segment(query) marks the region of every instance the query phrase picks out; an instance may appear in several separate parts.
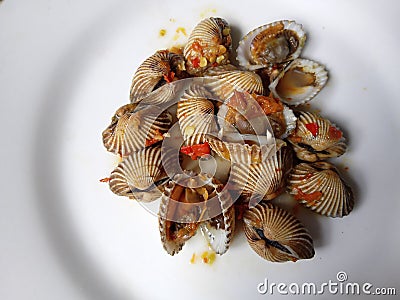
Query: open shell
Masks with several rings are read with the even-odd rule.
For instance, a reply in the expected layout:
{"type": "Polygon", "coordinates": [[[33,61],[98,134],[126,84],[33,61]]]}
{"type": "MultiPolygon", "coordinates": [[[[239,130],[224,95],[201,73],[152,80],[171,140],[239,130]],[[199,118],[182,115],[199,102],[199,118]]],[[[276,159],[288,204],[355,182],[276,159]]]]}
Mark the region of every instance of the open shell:
{"type": "Polygon", "coordinates": [[[286,211],[270,203],[260,203],[255,207],[250,209],[245,212],[243,217],[244,223],[244,231],[250,246],[258,255],[267,260],[274,262],[296,261],[300,259],[308,259],[313,257],[315,253],[311,236],[303,225],[292,215],[286,211]]]}
{"type": "Polygon", "coordinates": [[[225,135],[228,133],[235,133],[257,135],[267,135],[272,133],[272,129],[269,121],[264,111],[254,97],[246,92],[241,92],[237,90],[233,90],[233,96],[228,99],[225,103],[220,106],[217,115],[217,119],[220,129],[220,135],[225,135]]]}
{"type": "Polygon", "coordinates": [[[204,174],[200,174],[194,178],[190,176],[196,175],[192,172],[187,172],[184,174],[178,174],[165,186],[165,190],[160,202],[159,219],[159,225],[161,240],[166,251],[171,255],[178,253],[182,248],[186,241],[196,234],[197,228],[201,226],[202,231],[210,246],[217,254],[223,254],[228,250],[234,230],[235,224],[233,203],[228,191],[223,189],[222,185],[214,179],[204,174]]]}
{"type": "Polygon", "coordinates": [[[281,102],[278,98],[274,98],[271,93],[269,96],[259,95],[253,94],[252,96],[257,102],[267,117],[269,121],[275,137],[282,139],[287,137],[295,128],[297,119],[294,114],[292,110],[281,102]]]}
{"type": "Polygon", "coordinates": [[[233,96],[235,90],[242,92],[254,93],[259,94],[264,94],[264,90],[263,83],[260,76],[253,72],[238,70],[232,65],[225,65],[217,67],[208,69],[205,74],[206,77],[211,79],[204,81],[207,82],[210,89],[221,101],[225,101],[233,96]]]}
{"type": "Polygon", "coordinates": [[[110,125],[102,133],[104,145],[108,151],[123,156],[127,156],[133,152],[134,152],[151,145],[163,139],[163,135],[171,127],[172,117],[170,113],[166,112],[159,114],[158,110],[154,107],[141,107],[141,109],[137,109],[135,104],[129,104],[118,109],[114,116],[110,125]]]}
{"type": "MultiPolygon", "coordinates": [[[[160,145],[149,147],[133,153],[127,157],[123,159],[113,171],[110,176],[109,186],[112,192],[121,196],[126,196],[132,199],[148,202],[156,199],[161,196],[160,190],[167,177],[164,171],[160,145]]],[[[164,160],[167,161],[168,157],[164,160]]]]}
{"type": "Polygon", "coordinates": [[[192,85],[183,95],[178,103],[177,110],[177,115],[182,134],[185,141],[186,145],[192,145],[206,142],[205,136],[210,133],[216,132],[216,123],[214,113],[214,103],[207,99],[212,98],[212,94],[203,87],[198,85],[192,85]]]}
{"type": "Polygon", "coordinates": [[[341,130],[327,119],[322,117],[317,114],[308,112],[300,112],[298,117],[295,131],[288,137],[288,141],[292,144],[298,158],[302,160],[313,162],[325,159],[339,156],[345,153],[347,146],[341,130]]]}
{"type": "Polygon", "coordinates": [[[185,64],[183,56],[178,54],[173,53],[167,50],[160,50],[145,60],[138,68],[133,77],[130,92],[130,98],[132,103],[137,103],[150,93],[164,84],[173,80],[176,74],[180,74],[185,68],[185,64]]]}
{"type": "Polygon", "coordinates": [[[232,42],[230,32],[230,28],[225,20],[220,18],[211,17],[203,20],[195,26],[189,37],[187,44],[185,45],[183,53],[186,60],[186,68],[188,73],[192,75],[200,75],[209,67],[217,65],[223,65],[229,63],[229,54],[232,42]]]}
{"type": "Polygon", "coordinates": [[[223,188],[223,185],[214,179],[210,183],[214,188],[212,192],[208,197],[210,198],[214,197],[218,197],[218,208],[221,212],[220,214],[202,223],[200,229],[207,240],[210,247],[218,254],[222,255],[228,250],[235,230],[235,211],[232,198],[228,190],[223,188]]]}
{"type": "Polygon", "coordinates": [[[283,192],[287,176],[292,167],[293,161],[293,157],[292,150],[283,143],[280,142],[276,153],[267,159],[259,163],[253,163],[249,164],[241,163],[234,163],[231,167],[231,178],[235,188],[241,191],[242,195],[253,197],[252,204],[258,202],[262,199],[267,200],[273,199],[283,192]]]}
{"type": "Polygon", "coordinates": [[[246,69],[253,70],[277,64],[281,64],[294,59],[299,56],[306,40],[306,36],[302,26],[293,21],[282,20],[258,27],[247,34],[239,43],[237,50],[237,58],[240,65],[246,69]]]}
{"type": "Polygon", "coordinates": [[[287,66],[269,86],[269,88],[273,95],[286,104],[291,105],[299,105],[307,102],[314,98],[325,85],[328,79],[328,74],[324,67],[315,61],[299,58],[297,58],[287,66]]]}
{"type": "Polygon", "coordinates": [[[332,217],[342,217],[347,215],[352,211],[354,204],[354,197],[351,189],[341,177],[334,165],[327,162],[317,162],[315,163],[301,163],[293,168],[288,181],[288,191],[293,195],[295,199],[309,208],[320,214],[332,217]]]}

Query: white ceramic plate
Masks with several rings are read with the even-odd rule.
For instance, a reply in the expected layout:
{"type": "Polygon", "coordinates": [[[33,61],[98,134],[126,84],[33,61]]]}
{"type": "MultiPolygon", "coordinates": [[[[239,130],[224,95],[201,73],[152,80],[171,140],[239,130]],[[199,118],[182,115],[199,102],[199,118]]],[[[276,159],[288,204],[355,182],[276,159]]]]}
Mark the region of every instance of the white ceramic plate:
{"type": "MultiPolygon", "coordinates": [[[[291,284],[337,282],[337,272],[344,271],[349,278],[344,283],[372,283],[371,293],[378,287],[395,287],[400,294],[399,254],[400,250],[399,229],[398,173],[400,168],[398,156],[400,125],[398,41],[397,15],[400,6],[397,1],[164,1],[68,1],[43,0],[29,1],[5,0],[0,6],[0,82],[2,133],[2,150],[1,244],[0,299],[256,299],[271,296],[269,291],[264,295],[258,294],[257,285],[262,282],[291,284]],[[194,264],[189,263],[193,253],[199,254],[208,248],[200,241],[189,242],[177,256],[171,258],[163,251],[158,234],[157,219],[136,203],[113,195],[99,179],[108,175],[116,161],[102,148],[101,135],[115,108],[127,102],[131,76],[141,61],[156,50],[184,41],[184,35],[175,31],[181,26],[188,32],[200,19],[213,15],[224,17],[231,23],[235,39],[261,24],[281,19],[294,19],[303,24],[308,34],[307,44],[302,56],[320,61],[327,66],[330,76],[329,84],[310,104],[342,127],[349,141],[349,150],[339,161],[356,192],[356,206],[350,216],[340,219],[331,219],[304,212],[300,216],[314,238],[316,253],[314,259],[295,263],[274,264],[260,259],[249,247],[242,232],[238,232],[227,254],[217,258],[213,265],[204,265],[198,258],[194,264]],[[160,29],[167,29],[164,37],[159,36],[160,29]]],[[[325,290],[324,299],[344,297],[340,291],[335,295],[325,290]]],[[[281,296],[275,288],[273,296],[281,296]]],[[[396,299],[386,295],[383,299],[396,299]]]]}

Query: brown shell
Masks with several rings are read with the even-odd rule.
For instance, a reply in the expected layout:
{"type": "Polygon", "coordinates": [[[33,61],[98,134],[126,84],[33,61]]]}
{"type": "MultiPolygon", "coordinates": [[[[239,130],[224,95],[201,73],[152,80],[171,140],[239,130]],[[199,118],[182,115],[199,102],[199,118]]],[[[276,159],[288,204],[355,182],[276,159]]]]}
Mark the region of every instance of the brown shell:
{"type": "Polygon", "coordinates": [[[297,58],[300,54],[306,39],[305,33],[301,25],[293,21],[282,20],[258,27],[247,34],[239,43],[237,50],[237,58],[241,66],[251,70],[260,68],[271,65],[284,63],[297,58]]]}
{"type": "Polygon", "coordinates": [[[229,248],[235,225],[233,202],[227,190],[223,190],[223,186],[214,179],[204,174],[200,174],[194,178],[194,172],[185,172],[185,174],[178,174],[165,186],[165,190],[160,202],[159,219],[159,225],[161,240],[164,248],[168,254],[173,255],[179,252],[182,248],[186,241],[196,234],[198,226],[201,226],[203,234],[208,241],[210,246],[219,254],[225,253],[229,248]]]}
{"type": "Polygon", "coordinates": [[[225,65],[209,69],[205,72],[205,76],[209,79],[205,80],[212,93],[218,97],[220,101],[224,101],[232,97],[235,89],[241,92],[255,93],[258,94],[264,94],[264,90],[263,83],[260,76],[253,72],[238,70],[232,65],[225,65]]]}
{"type": "Polygon", "coordinates": [[[184,60],[183,56],[171,52],[167,50],[160,50],[145,60],[138,68],[133,77],[130,92],[130,98],[132,103],[137,103],[150,93],[167,82],[171,82],[175,76],[175,74],[183,71],[185,67],[184,64],[184,60]]]}
{"type": "Polygon", "coordinates": [[[259,163],[265,161],[269,157],[276,151],[277,144],[281,143],[280,139],[272,143],[268,143],[260,145],[254,144],[251,145],[243,143],[236,142],[232,142],[220,140],[214,137],[207,137],[207,141],[214,152],[218,155],[227,160],[229,160],[233,163],[244,163],[242,164],[259,163]]]}
{"type": "Polygon", "coordinates": [[[302,160],[313,162],[333,157],[337,157],[345,153],[347,146],[342,133],[339,128],[334,125],[327,119],[323,118],[317,114],[308,112],[300,112],[296,124],[296,130],[288,137],[288,141],[292,144],[298,158],[302,160]]]}
{"type": "Polygon", "coordinates": [[[235,189],[241,190],[242,195],[255,198],[251,203],[255,203],[262,199],[267,200],[273,199],[283,192],[287,176],[291,169],[293,164],[293,157],[292,150],[284,144],[278,147],[277,152],[266,160],[259,163],[246,164],[244,163],[236,163],[231,165],[231,179],[234,184],[235,189]]]}
{"type": "Polygon", "coordinates": [[[250,246],[258,255],[267,260],[274,262],[296,261],[300,259],[308,259],[313,257],[315,253],[311,236],[303,225],[292,215],[288,212],[270,203],[261,202],[257,206],[250,209],[245,212],[243,217],[244,223],[244,231],[250,246]]]}
{"type": "Polygon", "coordinates": [[[332,217],[342,217],[347,215],[352,211],[354,204],[354,198],[352,190],[341,177],[337,169],[331,164],[327,162],[317,162],[313,163],[301,163],[293,168],[288,180],[288,192],[293,195],[295,199],[307,207],[320,214],[332,217]]]}
{"type": "Polygon", "coordinates": [[[155,145],[132,153],[132,154],[122,160],[110,175],[109,186],[112,192],[121,196],[127,196],[129,198],[147,202],[155,200],[161,196],[162,187],[166,180],[167,176],[164,170],[163,165],[170,163],[170,157],[166,154],[162,155],[161,146],[159,145],[155,145]]]}
{"type": "Polygon", "coordinates": [[[185,46],[183,53],[186,60],[186,67],[188,74],[199,76],[208,68],[212,66],[225,64],[229,62],[229,53],[231,49],[232,39],[231,41],[230,29],[227,22],[224,19],[211,17],[203,20],[195,26],[189,37],[188,42],[185,46]]]}
{"type": "Polygon", "coordinates": [[[171,125],[172,117],[168,112],[159,113],[155,107],[141,107],[141,109],[137,109],[135,104],[128,104],[118,109],[112,120],[112,122],[102,133],[104,145],[108,151],[123,156],[127,156],[132,153],[163,139],[163,133],[167,132],[171,125]]]}
{"type": "Polygon", "coordinates": [[[214,103],[207,99],[212,98],[212,94],[203,87],[198,85],[192,85],[183,95],[177,105],[177,116],[183,137],[186,145],[192,145],[206,142],[206,135],[216,131],[217,128],[214,114],[214,103]]]}
{"type": "Polygon", "coordinates": [[[273,95],[286,104],[295,106],[306,103],[315,97],[325,85],[328,79],[328,73],[323,65],[311,60],[301,58],[297,58],[290,63],[277,77],[269,86],[269,89],[273,95]]]}

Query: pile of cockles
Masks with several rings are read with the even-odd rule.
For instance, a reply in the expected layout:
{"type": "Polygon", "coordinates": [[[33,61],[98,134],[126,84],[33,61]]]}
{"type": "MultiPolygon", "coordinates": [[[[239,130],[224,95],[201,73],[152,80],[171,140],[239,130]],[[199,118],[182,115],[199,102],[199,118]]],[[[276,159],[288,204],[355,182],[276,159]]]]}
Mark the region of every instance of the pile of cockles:
{"type": "Polygon", "coordinates": [[[355,205],[352,190],[332,163],[326,160],[344,155],[347,147],[342,131],[328,119],[316,113],[298,109],[318,94],[327,82],[328,76],[324,66],[315,61],[300,57],[307,38],[302,25],[293,21],[283,20],[260,26],[242,37],[234,54],[230,26],[223,18],[211,17],[203,20],[195,26],[183,48],[159,50],[143,61],[134,74],[130,91],[130,101],[116,111],[109,126],[102,132],[103,142],[107,150],[119,156],[121,160],[106,180],[112,192],[143,203],[158,203],[159,230],[163,247],[171,255],[178,253],[189,239],[200,231],[211,249],[221,255],[226,253],[235,234],[235,224],[241,224],[250,247],[262,258],[275,262],[295,261],[312,258],[315,254],[312,237],[303,224],[289,211],[279,206],[274,199],[286,191],[298,203],[321,215],[340,218],[349,214],[355,205]]]}

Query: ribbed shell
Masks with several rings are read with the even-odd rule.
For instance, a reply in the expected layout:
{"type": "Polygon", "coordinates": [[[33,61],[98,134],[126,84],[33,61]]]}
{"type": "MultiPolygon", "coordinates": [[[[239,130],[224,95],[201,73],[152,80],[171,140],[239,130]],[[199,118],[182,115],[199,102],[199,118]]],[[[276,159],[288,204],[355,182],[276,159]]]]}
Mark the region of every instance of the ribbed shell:
{"type": "Polygon", "coordinates": [[[354,197],[351,188],[344,182],[334,165],[327,162],[317,162],[315,163],[301,163],[293,168],[288,180],[288,191],[293,195],[295,199],[309,208],[320,214],[332,217],[342,217],[347,215],[352,211],[354,204],[354,197]]]}
{"type": "Polygon", "coordinates": [[[264,90],[263,83],[260,76],[253,72],[238,70],[231,65],[218,66],[220,67],[211,68],[206,71],[205,76],[211,78],[206,81],[212,92],[222,101],[226,100],[233,96],[235,90],[243,92],[253,93],[260,94],[264,94],[264,90]]]}
{"type": "Polygon", "coordinates": [[[163,138],[162,134],[168,131],[172,121],[172,117],[168,112],[164,112],[159,115],[158,111],[153,107],[146,107],[139,110],[135,110],[125,111],[123,115],[119,117],[120,108],[117,112],[112,121],[111,125],[106,128],[103,132],[103,143],[107,150],[116,154],[120,154],[122,156],[127,156],[131,153],[146,147],[148,141],[162,140],[163,138]]]}
{"type": "MultiPolygon", "coordinates": [[[[169,212],[170,202],[175,187],[175,183],[173,181],[169,181],[166,185],[163,194],[161,198],[159,212],[159,229],[161,241],[164,248],[169,255],[174,255],[180,251],[185,243],[192,235],[188,235],[187,238],[179,240],[175,240],[169,237],[170,236],[169,232],[174,225],[172,221],[167,219],[167,216],[171,213],[169,212]]],[[[180,224],[180,226],[189,226],[186,224],[180,224]]],[[[177,201],[180,199],[175,199],[173,200],[177,201]]]]}
{"type": "Polygon", "coordinates": [[[244,231],[250,246],[258,255],[267,260],[274,262],[296,261],[300,259],[308,259],[313,257],[315,253],[311,236],[303,225],[292,215],[286,211],[270,203],[264,203],[262,202],[255,207],[250,209],[245,212],[243,217],[244,223],[244,231]]]}
{"type": "Polygon", "coordinates": [[[226,188],[224,191],[222,184],[220,184],[214,179],[209,183],[214,187],[214,192],[210,194],[209,198],[218,197],[221,213],[219,216],[210,219],[202,223],[200,228],[203,234],[207,240],[209,245],[216,253],[221,255],[225,253],[228,249],[230,245],[235,229],[235,211],[232,199],[228,190],[226,188]]]}
{"type": "Polygon", "coordinates": [[[333,124],[327,119],[323,118],[317,114],[308,112],[300,112],[297,121],[296,130],[287,138],[292,144],[298,158],[302,160],[313,162],[315,161],[333,157],[337,157],[345,153],[347,146],[344,138],[340,129],[333,124]]]}
{"type": "Polygon", "coordinates": [[[183,57],[177,54],[169,52],[168,50],[160,50],[145,60],[138,68],[133,77],[130,92],[130,98],[132,103],[137,103],[155,89],[159,85],[166,82],[164,78],[167,77],[171,77],[173,68],[184,68],[184,61],[183,57]]]}
{"type": "Polygon", "coordinates": [[[296,128],[296,124],[297,118],[289,107],[285,106],[284,105],[284,109],[283,113],[286,125],[286,129],[285,133],[282,136],[278,137],[282,139],[287,137],[288,135],[292,133],[292,131],[296,128]]]}
{"type": "Polygon", "coordinates": [[[200,75],[208,68],[213,65],[222,65],[228,63],[229,59],[229,53],[231,49],[231,40],[230,29],[227,22],[220,18],[209,17],[203,20],[195,26],[189,37],[187,44],[185,45],[183,53],[186,60],[186,64],[187,72],[192,75],[200,75]],[[194,61],[198,64],[200,64],[202,58],[207,60],[206,65],[202,67],[195,64],[194,61]]]}
{"type": "Polygon", "coordinates": [[[109,184],[111,191],[116,194],[122,196],[127,196],[139,200],[143,200],[141,196],[137,197],[143,191],[147,192],[155,189],[160,184],[160,180],[166,177],[162,165],[161,152],[161,148],[158,144],[158,146],[149,147],[135,152],[123,159],[113,171],[111,174],[109,184]]]}
{"type": "Polygon", "coordinates": [[[179,93],[180,83],[182,81],[175,81],[171,83],[163,85],[152,92],[148,94],[141,100],[140,104],[153,105],[158,106],[163,108],[167,108],[172,105],[175,104],[175,96],[176,98],[178,91],[179,93]]]}
{"type": "MultiPolygon", "coordinates": [[[[244,164],[259,163],[265,160],[272,155],[276,150],[277,145],[275,143],[259,145],[254,144],[250,145],[241,143],[233,142],[222,141],[216,138],[208,137],[207,140],[212,150],[218,155],[227,160],[229,160],[233,163],[240,163],[244,164]]],[[[279,144],[281,142],[275,141],[279,144]]]]}
{"type": "MultiPolygon", "coordinates": [[[[196,189],[203,189],[208,190],[207,195],[207,199],[217,199],[218,205],[213,207],[205,206],[209,202],[198,202],[202,205],[191,208],[186,208],[185,212],[191,215],[178,216],[183,223],[178,222],[175,220],[171,220],[171,213],[169,209],[171,198],[178,202],[181,193],[186,193],[191,185],[188,181],[189,179],[184,179],[183,174],[178,174],[166,185],[164,193],[161,198],[159,214],[159,226],[161,239],[164,249],[171,255],[178,253],[182,248],[185,242],[196,233],[197,226],[201,226],[202,231],[208,242],[215,252],[219,254],[223,254],[228,250],[235,227],[235,215],[232,200],[228,191],[223,189],[223,186],[214,179],[204,174],[200,174],[200,187],[196,189]],[[177,240],[171,239],[168,231],[177,227],[186,228],[188,233],[183,239],[177,240]],[[209,213],[214,213],[217,208],[217,212],[221,211],[221,214],[214,217],[209,217],[209,213]],[[200,221],[196,223],[192,221],[196,220],[200,221]]],[[[186,172],[191,176],[196,175],[192,172],[186,172]]],[[[173,217],[176,213],[172,212],[173,217]]],[[[171,206],[172,210],[175,207],[171,206]]]]}
{"type": "Polygon", "coordinates": [[[270,200],[276,197],[284,191],[284,186],[286,183],[286,178],[293,165],[293,157],[292,150],[286,146],[277,146],[279,147],[275,155],[260,163],[245,164],[241,163],[232,164],[231,169],[231,179],[234,184],[235,188],[241,191],[243,195],[250,196],[254,196],[255,202],[257,202],[261,199],[270,200]]]}
{"type": "Polygon", "coordinates": [[[237,50],[237,59],[240,65],[246,69],[253,70],[265,67],[270,65],[283,63],[297,58],[300,54],[305,43],[306,36],[302,26],[294,21],[283,20],[264,25],[257,28],[248,33],[239,43],[237,50]]]}
{"type": "Polygon", "coordinates": [[[178,103],[177,110],[177,116],[182,134],[185,141],[186,145],[192,145],[206,142],[205,136],[210,133],[216,132],[216,123],[214,113],[214,105],[209,99],[213,96],[204,87],[197,85],[192,85],[183,95],[178,103]]]}
{"type": "Polygon", "coordinates": [[[328,73],[322,65],[314,61],[300,58],[297,58],[290,63],[269,86],[269,88],[273,95],[286,104],[291,105],[299,105],[307,102],[314,98],[325,85],[328,79],[328,73]]]}

